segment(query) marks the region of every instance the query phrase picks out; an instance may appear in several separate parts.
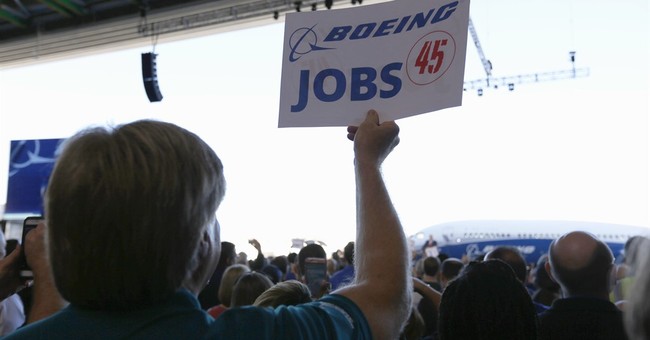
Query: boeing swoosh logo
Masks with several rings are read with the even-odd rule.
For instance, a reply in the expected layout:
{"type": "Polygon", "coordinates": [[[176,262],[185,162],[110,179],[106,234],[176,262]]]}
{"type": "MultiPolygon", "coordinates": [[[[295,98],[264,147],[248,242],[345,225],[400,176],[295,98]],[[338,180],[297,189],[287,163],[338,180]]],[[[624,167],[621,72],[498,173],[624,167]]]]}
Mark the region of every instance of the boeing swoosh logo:
{"type": "Polygon", "coordinates": [[[475,255],[481,254],[479,249],[478,244],[468,244],[466,248],[466,254],[471,257],[475,255]]]}
{"type": "Polygon", "coordinates": [[[291,49],[291,53],[289,55],[289,61],[294,62],[301,58],[304,55],[312,51],[327,50],[334,48],[329,48],[318,46],[318,38],[316,34],[313,29],[316,25],[308,28],[306,27],[300,28],[293,32],[289,40],[289,45],[291,49]]]}
{"type": "Polygon", "coordinates": [[[40,141],[37,140],[33,141],[26,141],[24,140],[19,142],[18,146],[13,149],[10,156],[10,166],[9,177],[10,177],[17,173],[22,169],[27,167],[33,164],[39,164],[54,163],[56,158],[43,157],[39,155],[40,151],[40,141]],[[24,153],[27,155],[27,160],[22,162],[18,162],[17,158],[23,151],[23,149],[31,147],[33,144],[33,150],[29,150],[24,153]]]}

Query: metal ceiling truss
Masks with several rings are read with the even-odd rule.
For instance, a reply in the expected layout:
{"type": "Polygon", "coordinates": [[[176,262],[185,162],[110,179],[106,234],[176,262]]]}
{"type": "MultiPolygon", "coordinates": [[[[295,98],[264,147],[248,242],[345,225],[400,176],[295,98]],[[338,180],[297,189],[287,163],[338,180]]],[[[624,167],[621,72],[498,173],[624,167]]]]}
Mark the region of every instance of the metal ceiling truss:
{"type": "MultiPolygon", "coordinates": [[[[51,60],[113,49],[134,47],[150,44],[154,36],[159,42],[170,41],[187,34],[200,35],[231,29],[233,25],[258,23],[266,17],[268,22],[272,22],[275,15],[295,11],[301,7],[305,10],[312,10],[312,6],[320,6],[320,10],[325,10],[325,0],[228,0],[204,2],[196,5],[186,4],[157,10],[147,11],[147,0],[131,1],[142,8],[140,13],[135,13],[128,18],[94,23],[68,29],[55,31],[39,31],[31,36],[0,44],[0,68],[14,67],[45,60],[51,60]]],[[[38,0],[50,7],[67,15],[78,16],[89,10],[79,0],[38,0]]],[[[16,11],[0,12],[0,18],[23,25],[29,20],[16,11]]],[[[336,0],[332,3],[345,3],[350,4],[350,0],[336,0]]]]}

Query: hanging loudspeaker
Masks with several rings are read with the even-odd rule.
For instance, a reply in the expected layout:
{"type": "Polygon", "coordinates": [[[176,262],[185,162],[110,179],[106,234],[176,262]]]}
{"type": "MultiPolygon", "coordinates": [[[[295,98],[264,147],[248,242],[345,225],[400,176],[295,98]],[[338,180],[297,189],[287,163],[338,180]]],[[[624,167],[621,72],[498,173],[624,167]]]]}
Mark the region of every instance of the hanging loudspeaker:
{"type": "Polygon", "coordinates": [[[158,85],[156,63],[156,58],[157,54],[151,53],[142,53],[142,73],[144,85],[148,99],[152,102],[157,102],[161,101],[163,97],[161,93],[158,85]]]}

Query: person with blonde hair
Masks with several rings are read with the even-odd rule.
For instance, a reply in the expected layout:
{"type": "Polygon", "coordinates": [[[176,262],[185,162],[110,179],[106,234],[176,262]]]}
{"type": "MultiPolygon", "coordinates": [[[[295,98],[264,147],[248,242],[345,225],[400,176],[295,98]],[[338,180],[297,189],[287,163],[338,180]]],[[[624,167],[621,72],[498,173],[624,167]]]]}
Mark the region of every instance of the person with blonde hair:
{"type": "Polygon", "coordinates": [[[233,288],[231,299],[231,306],[234,307],[248,306],[253,304],[257,297],[273,286],[272,281],[264,274],[252,271],[254,272],[245,273],[239,277],[233,288]]]}
{"type": "Polygon", "coordinates": [[[214,318],[216,318],[231,306],[231,302],[232,294],[235,284],[240,277],[250,271],[248,266],[240,264],[233,264],[225,269],[218,290],[218,297],[221,302],[219,305],[211,307],[206,311],[214,318]]]}
{"type": "Polygon", "coordinates": [[[263,307],[277,307],[283,305],[288,306],[311,302],[312,300],[311,294],[308,286],[305,284],[296,280],[289,280],[287,281],[279,282],[264,292],[254,301],[253,305],[263,307]]]}

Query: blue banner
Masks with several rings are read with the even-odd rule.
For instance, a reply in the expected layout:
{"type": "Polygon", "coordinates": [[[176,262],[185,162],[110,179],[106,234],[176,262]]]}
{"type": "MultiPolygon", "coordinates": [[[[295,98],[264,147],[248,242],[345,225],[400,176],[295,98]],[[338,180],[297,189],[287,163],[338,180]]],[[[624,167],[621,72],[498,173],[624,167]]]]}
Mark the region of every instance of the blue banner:
{"type": "Polygon", "coordinates": [[[56,157],[58,154],[58,150],[64,139],[43,139],[41,140],[23,140],[11,141],[10,154],[9,174],[7,192],[7,198],[5,210],[5,215],[43,215],[43,195],[53,168],[56,157]]]}

